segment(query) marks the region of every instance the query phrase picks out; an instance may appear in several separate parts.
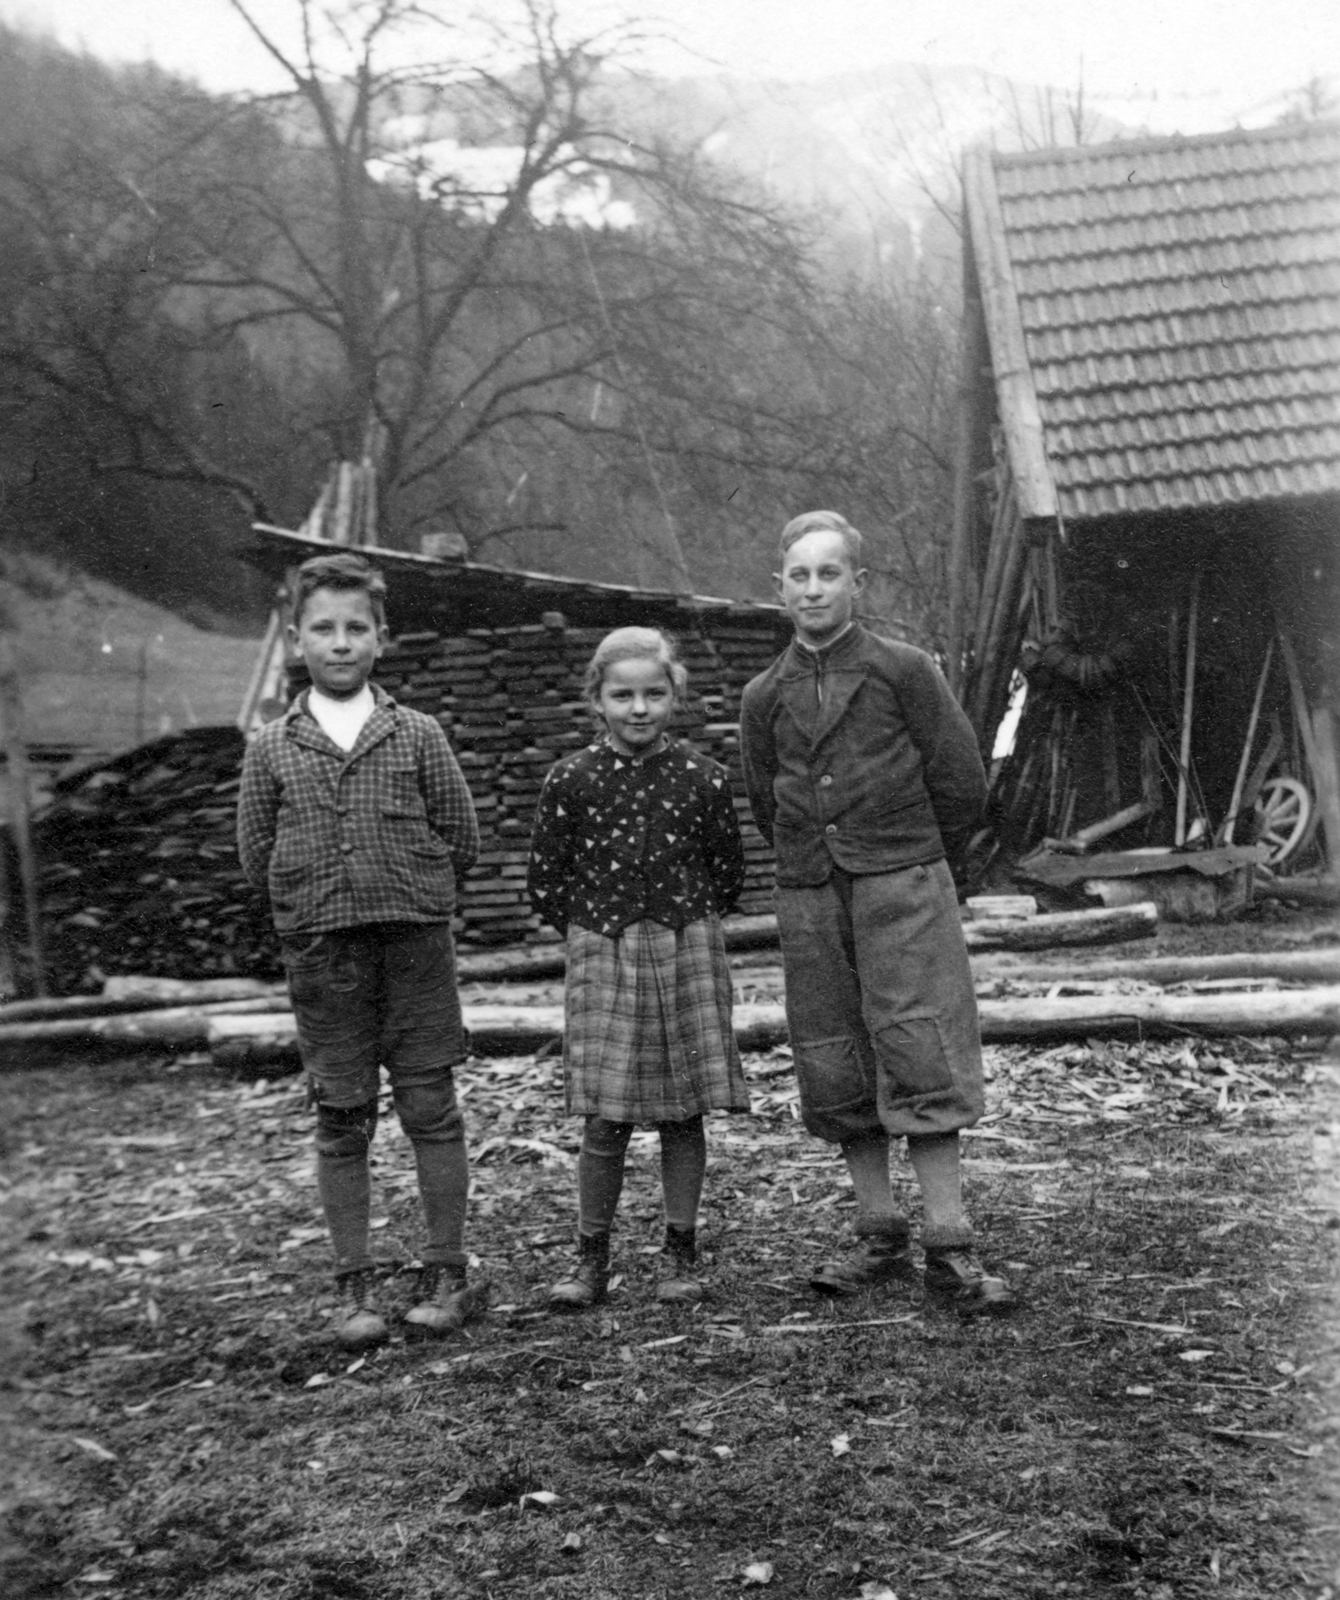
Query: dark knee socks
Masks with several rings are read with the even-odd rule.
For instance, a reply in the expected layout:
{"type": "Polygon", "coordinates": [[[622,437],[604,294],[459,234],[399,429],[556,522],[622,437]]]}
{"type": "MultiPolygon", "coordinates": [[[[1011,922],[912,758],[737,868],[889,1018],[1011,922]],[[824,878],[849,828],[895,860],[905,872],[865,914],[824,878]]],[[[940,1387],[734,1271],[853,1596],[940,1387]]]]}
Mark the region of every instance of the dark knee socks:
{"type": "Polygon", "coordinates": [[[318,1191],[332,1244],[337,1276],[369,1267],[370,1178],[367,1157],[377,1121],[377,1101],[349,1109],[318,1105],[316,1138],[318,1191]]]}
{"type": "MultiPolygon", "coordinates": [[[[627,1149],[634,1125],[591,1116],[587,1118],[578,1164],[579,1230],[583,1236],[610,1232],[621,1194],[627,1149]]],[[[678,1232],[693,1233],[705,1175],[706,1143],[702,1116],[656,1125],[661,1139],[661,1165],[666,1224],[678,1232]]]]}
{"type": "Polygon", "coordinates": [[[665,1218],[668,1229],[693,1235],[705,1176],[706,1144],[703,1120],[700,1115],[680,1122],[665,1122],[658,1125],[661,1142],[661,1164],[665,1218]]]}
{"type": "Polygon", "coordinates": [[[627,1146],[635,1125],[592,1115],[587,1117],[578,1161],[579,1231],[583,1236],[609,1234],[621,1195],[627,1146]]]}

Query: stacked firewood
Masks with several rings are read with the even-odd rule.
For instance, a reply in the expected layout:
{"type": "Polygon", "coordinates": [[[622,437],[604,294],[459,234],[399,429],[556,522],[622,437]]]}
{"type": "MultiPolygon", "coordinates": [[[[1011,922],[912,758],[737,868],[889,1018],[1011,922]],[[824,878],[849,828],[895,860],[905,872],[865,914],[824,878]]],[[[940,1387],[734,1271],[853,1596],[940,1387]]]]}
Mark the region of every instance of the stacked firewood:
{"type": "MultiPolygon", "coordinates": [[[[264,904],[243,881],[235,850],[235,807],[244,742],[235,728],[206,728],[155,741],[60,783],[35,828],[50,978],[58,993],[95,986],[107,975],[148,972],[182,978],[277,974],[277,953],[264,904]]],[[[525,870],[536,800],[550,765],[594,736],[595,724],[582,696],[582,674],[603,629],[568,627],[555,615],[551,624],[446,635],[419,633],[398,636],[379,664],[377,679],[399,701],[436,717],[446,730],[469,782],[480,819],[483,849],[463,889],[456,932],[465,945],[501,945],[555,937],[532,912],[525,891],[525,870]]],[[[777,646],[769,617],[711,619],[680,635],[691,688],[674,730],[731,769],[746,845],[749,877],[739,910],[755,914],[771,909],[772,855],[752,825],[740,780],[737,721],[740,687],[775,656],[777,646]]]]}
{"type": "Polygon", "coordinates": [[[34,843],[39,865],[46,954],[52,986],[61,993],[99,985],[104,974],[149,971],[169,976],[198,977],[277,971],[277,954],[266,913],[242,877],[235,846],[235,814],[244,739],[235,728],[210,726],[162,738],[56,783],[51,803],[34,823],[34,843]]]}

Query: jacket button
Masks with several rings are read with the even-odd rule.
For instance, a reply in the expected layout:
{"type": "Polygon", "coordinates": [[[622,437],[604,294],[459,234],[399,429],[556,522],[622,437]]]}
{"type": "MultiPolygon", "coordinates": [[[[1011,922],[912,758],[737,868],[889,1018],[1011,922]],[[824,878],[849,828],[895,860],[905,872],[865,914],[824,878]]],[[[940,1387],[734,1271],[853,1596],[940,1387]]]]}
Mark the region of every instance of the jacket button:
{"type": "Polygon", "coordinates": [[[825,828],[825,833],[828,835],[835,835],[838,831],[837,825],[830,823],[825,828]]]}
{"type": "Polygon", "coordinates": [[[353,852],[354,846],[352,843],[346,842],[341,844],[341,851],[347,854],[353,852]]]}
{"type": "Polygon", "coordinates": [[[831,774],[825,774],[819,779],[820,785],[826,787],[831,785],[833,781],[833,778],[831,774]]]}

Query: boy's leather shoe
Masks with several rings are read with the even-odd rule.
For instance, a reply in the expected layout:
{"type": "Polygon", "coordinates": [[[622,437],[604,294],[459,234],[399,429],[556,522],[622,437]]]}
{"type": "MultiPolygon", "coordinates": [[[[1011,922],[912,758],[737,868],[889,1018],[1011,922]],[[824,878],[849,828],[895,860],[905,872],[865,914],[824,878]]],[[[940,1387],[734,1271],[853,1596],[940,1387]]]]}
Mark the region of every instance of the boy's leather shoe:
{"type": "Polygon", "coordinates": [[[858,1245],[848,1256],[823,1262],[809,1277],[810,1287],[819,1293],[838,1296],[852,1296],[869,1287],[895,1280],[914,1281],[915,1273],[907,1224],[900,1219],[890,1225],[871,1221],[857,1223],[858,1245]]]}
{"type": "Polygon", "coordinates": [[[579,1261],[571,1274],[551,1287],[546,1298],[553,1309],[576,1310],[585,1309],[602,1303],[607,1295],[609,1275],[609,1234],[579,1235],[579,1261]]]}
{"type": "Polygon", "coordinates": [[[665,1246],[662,1256],[662,1273],[656,1289],[656,1298],[660,1303],[675,1304],[693,1304],[703,1300],[706,1288],[695,1272],[696,1260],[695,1230],[667,1225],[665,1246]]]}
{"type": "Polygon", "coordinates": [[[337,1343],[345,1349],[360,1350],[382,1342],[388,1337],[387,1323],[375,1306],[376,1277],[373,1269],[365,1268],[339,1275],[336,1280],[341,1302],[341,1321],[336,1333],[337,1343]]]}
{"type": "Polygon", "coordinates": [[[410,1336],[443,1336],[457,1330],[482,1312],[487,1305],[489,1292],[487,1284],[469,1285],[463,1272],[439,1265],[429,1265],[421,1269],[418,1302],[404,1316],[410,1336]]]}
{"type": "Polygon", "coordinates": [[[1013,1311],[1018,1303],[1016,1294],[1005,1279],[987,1274],[971,1249],[963,1246],[926,1247],[924,1281],[927,1292],[948,1299],[961,1316],[998,1315],[1013,1311]]]}

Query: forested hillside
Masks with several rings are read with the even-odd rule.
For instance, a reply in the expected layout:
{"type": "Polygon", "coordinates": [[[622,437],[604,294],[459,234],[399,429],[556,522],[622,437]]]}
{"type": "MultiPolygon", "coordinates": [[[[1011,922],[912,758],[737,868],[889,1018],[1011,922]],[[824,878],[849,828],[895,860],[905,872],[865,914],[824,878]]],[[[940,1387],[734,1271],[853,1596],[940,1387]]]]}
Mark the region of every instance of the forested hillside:
{"type": "Polygon", "coordinates": [[[439,532],[482,559],[636,583],[739,595],[766,595],[774,530],[796,508],[835,504],[873,534],[880,604],[934,643],[943,604],[941,541],[948,515],[956,298],[951,191],[953,129],[968,129],[963,84],[873,76],[836,101],[797,90],[788,104],[728,82],[649,84],[622,70],[624,39],[579,39],[545,0],[517,0],[494,55],[460,61],[407,2],[347,11],[345,36],[313,35],[306,56],[285,59],[293,94],[261,101],[211,95],[151,68],[113,69],[17,31],[0,33],[0,537],[50,551],[205,624],[244,631],[269,604],[265,587],[236,558],[251,519],[297,524],[336,456],[372,451],[379,464],[381,541],[410,549],[439,532]],[[417,32],[415,56],[389,47],[400,28],[417,32]],[[747,174],[767,170],[789,198],[747,174]],[[930,117],[941,149],[915,131],[930,117]]]}

